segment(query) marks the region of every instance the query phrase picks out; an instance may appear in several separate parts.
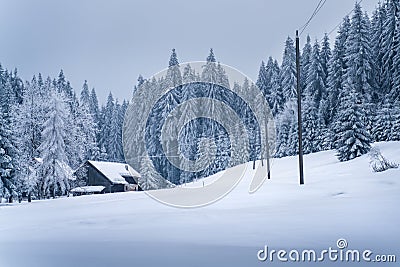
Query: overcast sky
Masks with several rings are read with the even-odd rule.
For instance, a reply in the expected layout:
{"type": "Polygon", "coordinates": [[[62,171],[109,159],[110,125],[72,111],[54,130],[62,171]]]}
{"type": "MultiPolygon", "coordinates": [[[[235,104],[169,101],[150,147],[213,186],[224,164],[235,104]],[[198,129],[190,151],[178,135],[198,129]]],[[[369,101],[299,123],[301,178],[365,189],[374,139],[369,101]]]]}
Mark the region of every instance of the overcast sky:
{"type": "MultiPolygon", "coordinates": [[[[119,99],[130,98],[132,89],[139,74],[148,77],[167,66],[171,49],[176,48],[179,62],[205,60],[210,47],[213,47],[218,61],[236,68],[256,80],[260,62],[270,56],[281,60],[284,41],[288,35],[293,36],[296,29],[303,25],[310,16],[319,0],[200,0],[196,1],[182,0],[163,1],[145,0],[138,1],[120,0],[106,1],[82,0],[57,1],[53,0],[0,0],[0,64],[9,69],[17,67],[22,78],[30,80],[33,75],[40,72],[45,76],[55,77],[62,68],[75,89],[79,92],[86,78],[90,86],[95,88],[102,103],[110,90],[119,99]]],[[[344,15],[353,8],[355,1],[349,0],[328,0],[302,36],[302,45],[307,32],[314,39],[320,39],[340,22],[344,15]]],[[[370,13],[379,0],[363,0],[362,8],[370,13]]],[[[332,40],[336,32],[330,36],[332,40]]]]}

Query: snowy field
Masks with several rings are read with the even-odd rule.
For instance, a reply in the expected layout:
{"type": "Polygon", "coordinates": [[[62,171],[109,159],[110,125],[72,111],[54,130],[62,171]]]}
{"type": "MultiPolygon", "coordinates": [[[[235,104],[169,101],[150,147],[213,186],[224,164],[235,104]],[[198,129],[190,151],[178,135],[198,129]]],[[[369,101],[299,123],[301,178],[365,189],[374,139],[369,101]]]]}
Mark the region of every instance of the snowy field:
{"type": "MultiPolygon", "coordinates": [[[[159,203],[142,192],[134,192],[66,198],[0,206],[0,267],[73,266],[273,266],[283,266],[292,264],[257,260],[257,252],[266,245],[272,249],[311,249],[318,250],[336,246],[338,238],[346,238],[349,248],[362,250],[369,249],[378,254],[396,254],[397,263],[354,263],[348,265],[363,266],[397,266],[400,259],[400,208],[400,169],[394,169],[381,173],[374,173],[370,170],[367,155],[345,163],[339,163],[332,150],[305,156],[305,186],[298,186],[297,156],[273,160],[272,177],[255,194],[248,194],[250,180],[246,176],[231,193],[220,201],[206,207],[194,209],[182,209],[169,207],[159,203]]],[[[386,158],[400,163],[400,142],[376,143],[386,158]]],[[[348,266],[342,262],[326,262],[320,263],[304,263],[300,266],[348,266]]],[[[206,182],[213,181],[207,177],[206,182]]]]}

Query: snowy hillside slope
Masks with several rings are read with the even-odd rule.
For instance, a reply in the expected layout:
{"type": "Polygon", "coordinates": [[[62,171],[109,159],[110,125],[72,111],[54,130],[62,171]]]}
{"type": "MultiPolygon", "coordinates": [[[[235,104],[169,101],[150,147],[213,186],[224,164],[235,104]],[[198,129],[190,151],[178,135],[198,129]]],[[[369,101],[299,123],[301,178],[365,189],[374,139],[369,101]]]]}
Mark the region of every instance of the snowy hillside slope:
{"type": "MultiPolygon", "coordinates": [[[[305,155],[305,186],[298,186],[297,156],[273,160],[271,178],[254,194],[248,194],[250,179],[248,174],[229,195],[212,205],[195,209],[182,209],[165,206],[150,198],[143,192],[132,192],[46,200],[0,207],[0,267],[33,266],[163,266],[273,266],[292,265],[291,263],[261,262],[257,261],[257,251],[267,245],[273,249],[325,249],[336,246],[338,238],[345,238],[352,249],[370,249],[376,253],[397,255],[397,261],[400,261],[400,229],[398,225],[400,218],[400,169],[394,169],[381,173],[374,173],[370,170],[367,155],[348,162],[338,162],[334,150],[305,155]]],[[[375,143],[386,158],[400,163],[400,142],[375,143]]],[[[321,263],[304,263],[300,266],[347,266],[342,262],[325,262],[321,263]]],[[[189,186],[202,186],[202,181],[198,181],[189,186]]],[[[376,265],[396,266],[396,262],[376,265]]],[[[212,182],[213,177],[204,179],[205,183],[212,182]]]]}

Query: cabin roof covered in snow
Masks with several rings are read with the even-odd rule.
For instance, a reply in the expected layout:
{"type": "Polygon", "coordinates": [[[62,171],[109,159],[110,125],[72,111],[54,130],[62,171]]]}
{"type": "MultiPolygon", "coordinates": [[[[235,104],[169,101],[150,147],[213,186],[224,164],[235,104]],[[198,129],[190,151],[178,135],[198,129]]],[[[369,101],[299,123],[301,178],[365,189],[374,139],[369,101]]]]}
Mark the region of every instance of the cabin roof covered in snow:
{"type": "Polygon", "coordinates": [[[127,164],[112,162],[93,161],[89,160],[88,162],[93,166],[100,172],[108,179],[112,182],[116,184],[125,184],[129,183],[125,180],[124,176],[126,176],[141,177],[139,173],[130,166],[127,164]]]}
{"type": "Polygon", "coordinates": [[[106,188],[103,186],[83,186],[81,187],[77,187],[71,190],[72,193],[95,193],[100,192],[106,188]]]}

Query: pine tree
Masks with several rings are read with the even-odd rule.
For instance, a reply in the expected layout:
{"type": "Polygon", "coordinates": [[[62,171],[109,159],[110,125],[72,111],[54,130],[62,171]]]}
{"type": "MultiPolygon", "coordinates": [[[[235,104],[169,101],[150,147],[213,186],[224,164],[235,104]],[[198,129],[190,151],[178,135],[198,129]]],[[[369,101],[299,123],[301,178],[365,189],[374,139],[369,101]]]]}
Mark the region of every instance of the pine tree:
{"type": "Polygon", "coordinates": [[[398,27],[397,22],[399,18],[399,0],[387,0],[385,5],[386,9],[386,13],[385,18],[383,29],[383,33],[381,37],[383,42],[383,54],[382,58],[383,64],[382,82],[383,94],[391,92],[393,84],[393,74],[394,70],[393,61],[396,51],[395,50],[396,43],[400,41],[396,39],[396,30],[398,27]]]}
{"type": "Polygon", "coordinates": [[[286,103],[290,99],[297,97],[296,88],[296,61],[294,43],[292,39],[289,36],[286,41],[281,68],[281,72],[280,77],[283,96],[286,103]]]}
{"type": "Polygon", "coordinates": [[[63,70],[61,69],[56,82],[56,86],[58,90],[59,93],[63,92],[67,99],[72,99],[73,95],[73,90],[69,82],[66,79],[63,70]]]}
{"type": "Polygon", "coordinates": [[[370,32],[371,40],[371,47],[373,64],[373,68],[374,82],[377,88],[378,94],[380,99],[384,98],[383,97],[388,91],[384,89],[384,82],[385,68],[383,59],[386,52],[385,49],[383,39],[384,41],[383,35],[385,30],[384,25],[386,18],[386,10],[384,5],[378,4],[377,9],[373,13],[371,24],[371,34],[370,32]]]}
{"type": "Polygon", "coordinates": [[[337,156],[340,161],[345,161],[353,159],[367,153],[370,149],[371,138],[365,127],[361,118],[364,116],[359,94],[353,86],[352,88],[348,88],[348,94],[344,95],[337,116],[335,124],[335,134],[337,137],[337,156]]]}
{"type": "Polygon", "coordinates": [[[68,162],[64,141],[67,132],[66,129],[65,118],[68,111],[65,98],[62,95],[62,93],[52,92],[50,98],[48,118],[44,124],[44,129],[42,135],[42,143],[39,149],[43,162],[39,167],[38,173],[41,178],[40,185],[40,195],[43,197],[53,197],[66,194],[70,187],[69,181],[74,178],[72,176],[72,171],[67,162],[68,162]]]}
{"type": "Polygon", "coordinates": [[[110,129],[108,140],[109,140],[107,152],[108,154],[108,159],[113,162],[119,162],[123,161],[122,135],[122,128],[120,115],[121,105],[116,101],[113,112],[112,113],[110,129]]]}
{"type": "Polygon", "coordinates": [[[17,103],[20,104],[22,103],[23,92],[24,88],[24,84],[22,80],[18,75],[18,72],[16,67],[13,72],[12,74],[10,71],[10,81],[12,89],[15,95],[14,96],[16,100],[17,103]]]}
{"type": "Polygon", "coordinates": [[[175,87],[182,84],[182,77],[177,56],[175,49],[172,49],[172,52],[169,60],[169,64],[166,76],[165,82],[165,86],[168,88],[175,87]]]}
{"type": "Polygon", "coordinates": [[[109,157],[112,150],[110,147],[110,141],[111,131],[112,119],[115,107],[114,100],[112,93],[110,92],[108,96],[106,106],[102,108],[100,122],[100,132],[99,147],[103,147],[104,145],[109,157]]]}
{"type": "Polygon", "coordinates": [[[187,64],[184,68],[182,76],[183,83],[187,83],[196,81],[196,75],[195,70],[192,69],[190,65],[191,64],[187,64]]]}
{"type": "Polygon", "coordinates": [[[76,124],[78,128],[78,133],[79,142],[82,147],[82,157],[79,162],[81,163],[87,160],[93,160],[100,155],[100,150],[97,145],[96,139],[97,131],[97,126],[95,122],[94,114],[91,113],[91,98],[89,92],[87,81],[85,81],[81,92],[81,96],[79,104],[77,108],[77,117],[76,124]]]}
{"type": "Polygon", "coordinates": [[[225,70],[220,63],[219,61],[217,64],[217,75],[218,79],[217,80],[217,84],[223,86],[225,88],[229,89],[230,87],[229,80],[225,70]]]}
{"type": "Polygon", "coordinates": [[[264,95],[266,99],[269,99],[270,98],[271,90],[270,92],[271,87],[270,85],[271,81],[271,77],[268,77],[267,70],[264,61],[262,61],[259,70],[258,77],[256,83],[257,86],[261,92],[263,92],[264,95]]]}
{"type": "Polygon", "coordinates": [[[352,17],[349,35],[346,44],[346,60],[350,63],[346,71],[346,82],[350,83],[348,87],[354,88],[364,100],[367,103],[372,101],[375,90],[373,90],[372,81],[372,65],[370,43],[370,35],[369,37],[370,30],[368,26],[367,18],[363,15],[360,4],[356,3],[353,16],[352,17]]]}
{"type": "Polygon", "coordinates": [[[391,104],[387,101],[386,101],[380,110],[378,110],[376,118],[372,132],[374,136],[375,141],[387,141],[391,140],[391,132],[393,127],[393,123],[394,119],[392,113],[393,112],[391,104]]]}
{"type": "Polygon", "coordinates": [[[83,85],[80,97],[80,103],[85,105],[89,107],[90,105],[90,96],[89,89],[88,85],[87,80],[85,80],[83,85]]]}
{"type": "Polygon", "coordinates": [[[332,54],[331,60],[329,61],[327,83],[327,89],[328,111],[329,116],[328,120],[328,124],[331,124],[335,116],[338,109],[339,101],[344,93],[343,90],[345,78],[344,75],[346,72],[348,64],[345,55],[346,43],[348,38],[350,26],[350,19],[346,16],[343,21],[336,38],[334,48],[332,54]]]}
{"type": "Polygon", "coordinates": [[[205,81],[212,83],[217,83],[218,81],[218,73],[215,56],[214,55],[213,49],[211,47],[210,52],[206,60],[206,64],[203,67],[202,76],[202,80],[205,81]]]}
{"type": "Polygon", "coordinates": [[[139,179],[139,183],[140,187],[144,190],[148,190],[161,189],[166,188],[174,186],[173,185],[162,177],[154,168],[153,164],[150,158],[144,156],[141,160],[140,170],[141,176],[139,179]]]}
{"type": "Polygon", "coordinates": [[[13,146],[9,138],[11,136],[11,132],[10,125],[6,121],[3,111],[0,114],[0,198],[5,197],[7,198],[13,195],[15,186],[14,187],[13,175],[15,171],[15,167],[12,163],[13,146]]]}
{"type": "Polygon", "coordinates": [[[284,106],[284,98],[281,85],[280,78],[280,70],[278,62],[275,60],[273,64],[271,78],[271,90],[270,103],[270,107],[274,116],[281,112],[284,106]]]}
{"type": "Polygon", "coordinates": [[[391,132],[390,139],[390,140],[395,141],[400,141],[400,100],[394,103],[392,110],[392,115],[393,119],[391,132]]]}
{"type": "Polygon", "coordinates": [[[306,95],[302,109],[303,109],[302,116],[303,114],[303,122],[302,126],[303,130],[303,150],[305,154],[316,152],[321,150],[322,145],[321,138],[322,131],[320,121],[318,117],[318,113],[314,100],[309,91],[306,91],[306,95]]]}
{"type": "Polygon", "coordinates": [[[31,82],[27,82],[23,92],[22,103],[18,105],[15,110],[15,121],[13,126],[15,139],[19,154],[18,160],[19,162],[19,168],[16,174],[20,183],[21,191],[26,192],[30,196],[38,194],[37,184],[38,182],[38,177],[36,171],[37,161],[33,159],[40,157],[38,149],[41,143],[41,133],[43,129],[43,125],[46,119],[49,97],[43,87],[43,83],[38,81],[35,76],[34,76],[31,82]]]}
{"type": "Polygon", "coordinates": [[[321,45],[320,58],[322,69],[324,74],[323,79],[324,84],[326,85],[327,83],[328,70],[329,62],[332,56],[332,52],[330,46],[329,37],[326,32],[325,34],[321,45]]]}
{"type": "Polygon", "coordinates": [[[15,136],[13,135],[14,111],[14,107],[17,103],[16,97],[11,84],[11,77],[6,71],[2,71],[0,65],[0,96],[1,94],[0,103],[0,181],[0,195],[8,197],[10,201],[12,201],[12,197],[16,195],[15,191],[17,182],[16,179],[15,174],[18,167],[18,152],[15,143],[15,136]]]}
{"type": "Polygon", "coordinates": [[[306,43],[303,48],[301,56],[301,68],[300,72],[301,76],[301,87],[303,88],[303,92],[306,86],[306,80],[308,75],[308,71],[310,63],[311,63],[312,51],[311,39],[309,35],[307,35],[306,43]]]}
{"type": "Polygon", "coordinates": [[[394,39],[393,46],[394,52],[393,61],[393,65],[391,70],[392,74],[392,79],[391,84],[392,86],[389,92],[388,96],[391,100],[392,98],[392,103],[393,103],[400,100],[400,21],[400,1],[398,0],[397,1],[393,1],[393,5],[395,5],[395,16],[397,20],[397,22],[394,34],[394,39]]]}
{"type": "Polygon", "coordinates": [[[277,126],[278,130],[277,139],[277,147],[275,155],[277,157],[283,157],[291,155],[295,155],[297,152],[298,137],[297,136],[297,105],[294,100],[286,102],[284,109],[279,115],[277,119],[277,126]]]}
{"type": "Polygon", "coordinates": [[[321,62],[319,42],[316,40],[313,47],[309,66],[306,81],[306,85],[305,92],[311,97],[316,107],[320,107],[319,106],[321,99],[325,96],[326,92],[324,81],[325,74],[321,62]]]}

